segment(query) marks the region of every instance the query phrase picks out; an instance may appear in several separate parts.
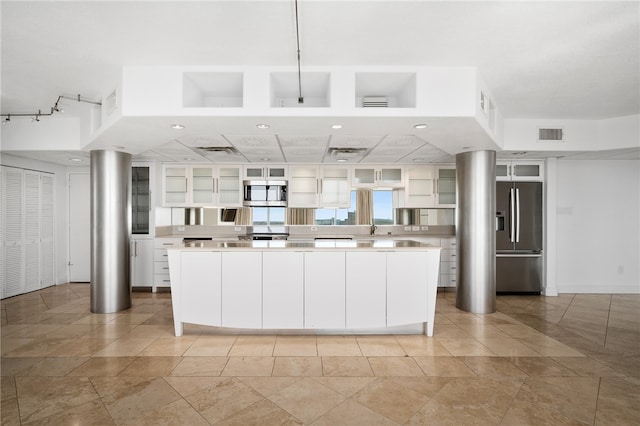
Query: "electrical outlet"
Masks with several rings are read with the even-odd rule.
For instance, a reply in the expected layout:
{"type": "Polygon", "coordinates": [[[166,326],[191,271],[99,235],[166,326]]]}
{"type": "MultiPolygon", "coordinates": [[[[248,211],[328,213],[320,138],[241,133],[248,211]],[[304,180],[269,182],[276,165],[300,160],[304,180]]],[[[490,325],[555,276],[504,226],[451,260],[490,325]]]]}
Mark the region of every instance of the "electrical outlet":
{"type": "Polygon", "coordinates": [[[242,231],[242,227],[238,226],[235,226],[234,229],[235,232],[240,232],[242,231]]]}
{"type": "Polygon", "coordinates": [[[421,228],[421,230],[425,231],[428,230],[429,227],[425,225],[422,225],[421,228]]]}
{"type": "Polygon", "coordinates": [[[411,231],[411,226],[404,226],[404,231],[411,231]]]}
{"type": "Polygon", "coordinates": [[[185,227],[183,226],[178,226],[178,232],[183,232],[185,231],[185,227]]]}
{"type": "Polygon", "coordinates": [[[420,230],[420,226],[416,225],[415,225],[411,227],[412,231],[418,231],[420,230]]]}
{"type": "Polygon", "coordinates": [[[311,231],[316,231],[318,230],[317,226],[313,226],[311,227],[310,228],[311,231]]]}

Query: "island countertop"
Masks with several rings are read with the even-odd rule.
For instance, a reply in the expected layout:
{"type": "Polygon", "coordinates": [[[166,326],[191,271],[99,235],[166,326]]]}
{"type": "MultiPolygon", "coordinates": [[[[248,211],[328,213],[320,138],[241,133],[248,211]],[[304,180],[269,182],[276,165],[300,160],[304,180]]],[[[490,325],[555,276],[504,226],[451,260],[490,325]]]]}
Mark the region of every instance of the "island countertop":
{"type": "Polygon", "coordinates": [[[304,251],[327,250],[335,249],[340,251],[347,250],[372,250],[376,251],[385,250],[439,250],[442,248],[430,244],[411,240],[390,239],[368,240],[320,239],[318,240],[246,240],[212,241],[205,240],[187,242],[180,246],[168,249],[171,250],[200,250],[204,251],[233,250],[239,250],[241,251],[252,250],[262,251],[267,250],[281,250],[304,251]]]}

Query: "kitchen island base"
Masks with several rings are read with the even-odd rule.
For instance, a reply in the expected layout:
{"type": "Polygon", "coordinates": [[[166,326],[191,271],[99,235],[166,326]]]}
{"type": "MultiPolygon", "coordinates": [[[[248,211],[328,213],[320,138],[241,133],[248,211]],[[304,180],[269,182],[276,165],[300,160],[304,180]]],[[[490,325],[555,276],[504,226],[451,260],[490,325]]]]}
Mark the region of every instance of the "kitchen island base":
{"type": "Polygon", "coordinates": [[[175,335],[182,336],[185,323],[233,329],[296,333],[338,334],[405,333],[410,329],[432,336],[439,269],[440,248],[413,241],[386,241],[382,248],[373,242],[323,243],[311,242],[307,244],[283,241],[275,242],[232,243],[206,242],[168,250],[175,335]]]}

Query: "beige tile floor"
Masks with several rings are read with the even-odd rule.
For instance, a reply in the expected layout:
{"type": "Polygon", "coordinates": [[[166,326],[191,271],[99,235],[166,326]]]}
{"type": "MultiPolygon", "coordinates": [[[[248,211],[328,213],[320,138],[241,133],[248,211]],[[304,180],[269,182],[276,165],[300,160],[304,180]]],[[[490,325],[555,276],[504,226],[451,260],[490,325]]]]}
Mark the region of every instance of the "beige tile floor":
{"type": "Polygon", "coordinates": [[[188,326],[183,337],[173,337],[170,294],[134,293],[132,309],[118,314],[90,314],[87,284],[65,284],[1,301],[1,398],[2,425],[34,424],[229,425],[437,425],[441,424],[534,425],[640,425],[640,295],[499,296],[495,314],[475,315],[455,309],[455,293],[439,293],[434,337],[407,335],[316,336],[220,334],[209,328],[188,326]]]}

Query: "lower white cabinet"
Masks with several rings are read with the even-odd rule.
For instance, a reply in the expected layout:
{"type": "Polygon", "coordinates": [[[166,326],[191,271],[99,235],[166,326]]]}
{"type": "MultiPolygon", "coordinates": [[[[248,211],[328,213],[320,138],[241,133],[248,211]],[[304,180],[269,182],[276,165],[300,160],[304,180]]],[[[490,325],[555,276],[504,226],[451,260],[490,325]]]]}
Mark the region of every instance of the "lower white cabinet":
{"type": "Polygon", "coordinates": [[[346,252],[346,328],[386,327],[386,294],[387,290],[386,271],[386,252],[346,252]]]}
{"type": "Polygon", "coordinates": [[[222,252],[222,269],[221,273],[222,279],[222,326],[238,328],[262,328],[262,252],[222,252]]]}
{"type": "Polygon", "coordinates": [[[154,248],[153,277],[152,292],[156,292],[157,288],[167,288],[171,285],[167,252],[167,248],[176,247],[180,245],[182,241],[182,238],[164,238],[160,237],[154,239],[154,248]]]}
{"type": "Polygon", "coordinates": [[[154,278],[154,240],[150,238],[133,238],[131,248],[131,286],[145,286],[152,287],[154,278]]]}
{"type": "Polygon", "coordinates": [[[304,256],[305,318],[305,328],[345,328],[345,252],[305,252],[304,256]]]}
{"type": "Polygon", "coordinates": [[[427,256],[425,252],[387,252],[387,326],[405,325],[427,321],[428,279],[427,256]],[[416,267],[416,265],[423,265],[423,267],[416,267]]]}
{"type": "Polygon", "coordinates": [[[290,328],[299,329],[304,327],[304,314],[303,310],[304,302],[304,265],[302,252],[264,252],[262,256],[263,280],[262,284],[263,300],[263,328],[290,328]]]}
{"type": "Polygon", "coordinates": [[[182,259],[181,275],[182,287],[180,293],[183,320],[184,322],[214,326],[220,326],[222,317],[221,300],[221,252],[191,252],[181,254],[182,259]]]}

